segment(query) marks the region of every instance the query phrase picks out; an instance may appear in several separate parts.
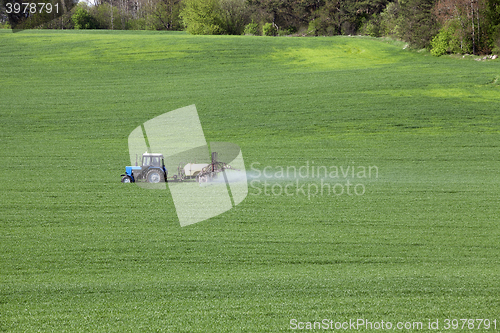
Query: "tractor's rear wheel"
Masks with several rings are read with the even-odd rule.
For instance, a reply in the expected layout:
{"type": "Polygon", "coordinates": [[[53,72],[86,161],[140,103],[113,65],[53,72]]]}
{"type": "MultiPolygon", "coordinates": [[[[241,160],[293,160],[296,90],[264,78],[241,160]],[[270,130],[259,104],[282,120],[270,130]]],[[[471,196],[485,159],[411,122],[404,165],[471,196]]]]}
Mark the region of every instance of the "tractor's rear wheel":
{"type": "Polygon", "coordinates": [[[124,176],[123,178],[122,176],[121,182],[124,183],[131,183],[132,181],[130,176],[124,176]]]}
{"type": "Polygon", "coordinates": [[[148,183],[158,183],[164,181],[164,177],[162,173],[158,170],[150,170],[147,174],[146,178],[148,183]]]}

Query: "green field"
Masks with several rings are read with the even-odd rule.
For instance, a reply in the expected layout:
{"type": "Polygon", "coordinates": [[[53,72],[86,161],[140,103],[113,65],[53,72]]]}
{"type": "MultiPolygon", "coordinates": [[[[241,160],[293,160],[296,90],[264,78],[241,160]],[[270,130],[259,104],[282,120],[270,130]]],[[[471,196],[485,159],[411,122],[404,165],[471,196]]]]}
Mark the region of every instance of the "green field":
{"type": "MultiPolygon", "coordinates": [[[[48,31],[0,32],[0,163],[0,331],[107,332],[263,332],[292,331],[290,321],[353,320],[423,322],[425,332],[429,321],[438,320],[442,332],[445,318],[471,318],[496,319],[500,330],[500,62],[433,56],[405,49],[403,43],[359,37],[278,38],[239,36],[197,36],[164,32],[48,31]],[[266,195],[251,186],[247,198],[232,211],[181,229],[169,191],[144,190],[133,184],[120,184],[120,175],[129,161],[127,138],[131,131],[153,117],[195,103],[207,141],[230,141],[241,147],[247,170],[296,166],[377,166],[378,177],[350,180],[364,185],[364,195],[303,195],[299,192],[266,195]]],[[[302,184],[316,184],[318,179],[301,179],[302,184]]],[[[272,184],[288,184],[289,178],[272,184]]]]}

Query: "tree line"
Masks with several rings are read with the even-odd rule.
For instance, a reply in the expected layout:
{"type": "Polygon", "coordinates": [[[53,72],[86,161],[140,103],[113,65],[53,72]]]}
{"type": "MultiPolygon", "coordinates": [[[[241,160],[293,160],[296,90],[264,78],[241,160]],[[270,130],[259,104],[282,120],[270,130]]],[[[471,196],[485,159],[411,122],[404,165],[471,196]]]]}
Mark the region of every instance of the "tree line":
{"type": "MultiPolygon", "coordinates": [[[[493,52],[500,53],[500,0],[89,0],[89,3],[81,2],[62,16],[42,26],[48,28],[78,29],[149,30],[186,30],[192,34],[266,35],[270,36],[285,35],[312,36],[351,35],[359,34],[377,37],[387,36],[406,41],[413,48],[429,48],[434,55],[452,53],[487,54],[493,52]]],[[[5,13],[0,10],[0,20],[5,21],[5,13]]]]}

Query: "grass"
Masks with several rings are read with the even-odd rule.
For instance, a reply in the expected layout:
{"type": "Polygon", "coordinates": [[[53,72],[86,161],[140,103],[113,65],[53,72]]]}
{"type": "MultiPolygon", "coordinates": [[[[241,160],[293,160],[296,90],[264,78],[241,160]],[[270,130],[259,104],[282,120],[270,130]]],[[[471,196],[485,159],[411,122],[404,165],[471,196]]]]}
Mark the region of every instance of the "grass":
{"type": "Polygon", "coordinates": [[[290,331],[290,319],[305,321],[364,319],[375,321],[427,321],[448,318],[486,318],[499,320],[499,171],[500,93],[498,60],[479,62],[468,59],[437,58],[404,49],[396,42],[366,38],[281,38],[220,36],[191,36],[180,33],[95,31],[0,31],[0,158],[3,166],[0,197],[0,331],[70,331],[261,332],[290,331]],[[149,191],[119,183],[121,173],[129,162],[127,137],[134,128],[157,115],[196,103],[207,141],[231,141],[241,147],[247,168],[299,166],[378,166],[379,178],[351,180],[365,185],[365,195],[256,195],[263,185],[251,186],[248,197],[234,209],[204,222],[180,228],[169,191],[149,191]]]}

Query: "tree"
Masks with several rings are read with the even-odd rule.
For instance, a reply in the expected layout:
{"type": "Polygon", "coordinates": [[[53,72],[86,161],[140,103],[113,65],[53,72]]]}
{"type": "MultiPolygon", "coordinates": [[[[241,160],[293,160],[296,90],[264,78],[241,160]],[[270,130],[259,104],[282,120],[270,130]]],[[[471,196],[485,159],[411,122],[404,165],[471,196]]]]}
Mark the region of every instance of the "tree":
{"type": "MultiPolygon", "coordinates": [[[[309,22],[309,17],[304,11],[310,1],[308,0],[248,0],[249,4],[257,15],[257,20],[269,22],[277,29],[280,28],[296,28],[300,25],[305,25],[309,22]]],[[[324,1],[318,1],[316,2],[324,3],[324,1]]]]}
{"type": "Polygon", "coordinates": [[[156,30],[177,30],[181,28],[182,24],[179,16],[180,12],[180,0],[158,0],[153,9],[150,15],[151,15],[153,21],[153,25],[156,26],[156,30]]]}
{"type": "Polygon", "coordinates": [[[399,28],[400,7],[399,2],[394,2],[389,3],[384,10],[380,14],[380,34],[386,36],[393,36],[393,35],[397,36],[399,33],[400,26],[399,28]]]}
{"type": "Polygon", "coordinates": [[[433,10],[435,16],[443,28],[440,30],[449,29],[451,22],[456,22],[456,27],[451,33],[460,39],[462,53],[468,52],[472,51],[473,55],[482,52],[489,51],[487,46],[488,40],[486,27],[488,26],[487,4],[486,0],[438,0],[433,10]],[[471,44],[470,51],[468,46],[469,42],[471,44]]]}
{"type": "Polygon", "coordinates": [[[500,0],[487,0],[487,19],[489,24],[487,28],[488,38],[489,47],[493,52],[500,53],[500,0]]]}
{"type": "Polygon", "coordinates": [[[311,19],[309,23],[308,30],[308,34],[317,35],[337,35],[342,34],[342,24],[343,22],[341,12],[342,5],[340,1],[328,1],[325,5],[321,7],[312,14],[311,19]]]}
{"type": "Polygon", "coordinates": [[[122,21],[119,9],[115,7],[110,3],[101,3],[100,5],[92,7],[90,13],[95,19],[97,23],[96,24],[99,29],[109,29],[114,30],[115,28],[122,29],[125,27],[125,24],[122,25],[122,21]]]}
{"type": "Polygon", "coordinates": [[[226,34],[241,35],[243,32],[246,24],[250,22],[250,11],[248,6],[246,0],[220,0],[221,18],[221,24],[226,34]]]}
{"type": "Polygon", "coordinates": [[[437,26],[435,17],[432,12],[435,0],[400,0],[400,11],[398,35],[402,39],[409,43],[414,47],[419,48],[429,47],[431,39],[437,34],[437,26]]]}

